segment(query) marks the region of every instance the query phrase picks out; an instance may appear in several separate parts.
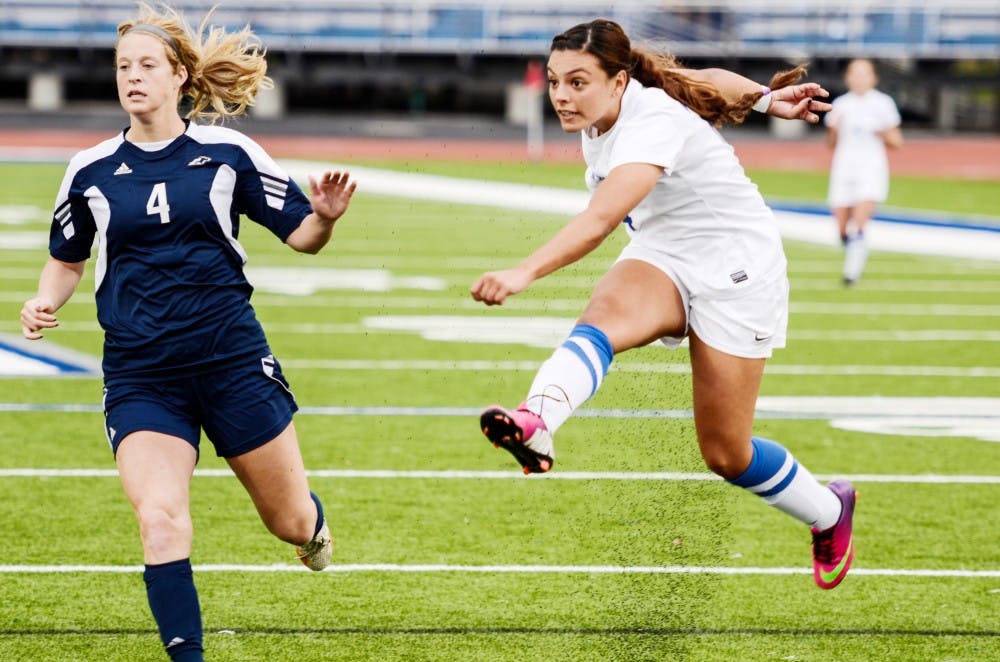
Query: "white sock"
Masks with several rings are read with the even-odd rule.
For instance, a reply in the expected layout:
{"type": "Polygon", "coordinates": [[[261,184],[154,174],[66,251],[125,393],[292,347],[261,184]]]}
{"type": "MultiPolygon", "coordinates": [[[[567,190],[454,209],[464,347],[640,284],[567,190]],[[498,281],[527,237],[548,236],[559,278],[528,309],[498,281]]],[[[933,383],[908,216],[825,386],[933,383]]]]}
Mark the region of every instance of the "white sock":
{"type": "Polygon", "coordinates": [[[753,436],[752,441],[754,452],[750,465],[742,475],[729,481],[758,495],[767,503],[818,530],[824,530],[836,524],[841,514],[841,502],[829,488],[820,484],[805,467],[801,465],[785,448],[776,442],[753,436]]]}
{"type": "Polygon", "coordinates": [[[843,277],[847,280],[852,281],[857,281],[863,273],[865,268],[868,256],[868,249],[864,234],[859,232],[849,236],[845,245],[845,255],[843,271],[843,277]]]}
{"type": "Polygon", "coordinates": [[[602,383],[613,358],[613,350],[605,334],[596,327],[589,325],[577,325],[563,344],[540,366],[526,399],[526,407],[542,418],[551,435],[570,417],[572,413],[595,393],[602,383]]]}

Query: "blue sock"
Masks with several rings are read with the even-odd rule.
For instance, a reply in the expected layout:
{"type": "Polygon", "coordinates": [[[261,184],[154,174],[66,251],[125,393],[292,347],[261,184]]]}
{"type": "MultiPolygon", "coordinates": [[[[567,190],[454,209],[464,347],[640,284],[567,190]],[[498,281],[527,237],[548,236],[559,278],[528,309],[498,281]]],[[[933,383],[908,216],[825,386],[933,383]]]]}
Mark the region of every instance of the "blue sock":
{"type": "Polygon", "coordinates": [[[784,447],[776,442],[758,437],[751,437],[753,453],[749,467],[739,476],[729,481],[735,485],[745,488],[763,498],[770,497],[779,494],[790,484],[798,470],[798,463],[784,447]]]}
{"type": "Polygon", "coordinates": [[[572,350],[590,368],[593,384],[591,396],[595,393],[606,375],[613,360],[614,354],[610,341],[602,330],[592,325],[586,324],[579,324],[572,331],[567,341],[563,343],[563,347],[572,350]],[[598,364],[592,364],[579,342],[580,340],[589,341],[590,345],[596,352],[599,362],[598,364]]]}
{"type": "Polygon", "coordinates": [[[310,496],[316,505],[317,511],[317,519],[313,536],[314,537],[319,533],[324,522],[324,511],[320,500],[316,494],[310,491],[310,496]]]}
{"type": "Polygon", "coordinates": [[[162,564],[146,565],[143,577],[146,584],[148,600],[163,643],[170,658],[175,662],[202,662],[203,656],[201,613],[189,558],[162,564]]]}
{"type": "Polygon", "coordinates": [[[549,432],[553,434],[569,417],[573,411],[596,393],[608,371],[614,356],[613,348],[607,336],[601,329],[589,324],[579,324],[571,332],[569,336],[540,367],[525,399],[527,407],[542,418],[549,432]]]}
{"type": "Polygon", "coordinates": [[[767,503],[811,526],[822,530],[835,524],[840,514],[840,502],[831,490],[819,484],[809,471],[804,467],[779,443],[759,437],[751,437],[753,455],[750,464],[743,474],[727,482],[746,489],[760,497],[767,503]]]}

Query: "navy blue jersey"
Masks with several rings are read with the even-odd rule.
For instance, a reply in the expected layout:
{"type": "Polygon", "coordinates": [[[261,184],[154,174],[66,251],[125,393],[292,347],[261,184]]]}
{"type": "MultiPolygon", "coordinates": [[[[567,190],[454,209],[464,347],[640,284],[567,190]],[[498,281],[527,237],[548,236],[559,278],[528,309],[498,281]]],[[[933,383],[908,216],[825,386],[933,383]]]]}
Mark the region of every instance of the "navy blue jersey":
{"type": "Polygon", "coordinates": [[[95,274],[98,319],[105,333],[103,366],[106,380],[150,381],[166,375],[181,376],[213,369],[226,361],[269,353],[265,337],[249,301],[252,289],[241,270],[247,257],[238,240],[240,214],[262,224],[284,241],[311,211],[309,201],[297,184],[253,141],[233,129],[191,124],[183,134],[158,151],[147,152],[124,139],[124,133],[76,155],[71,161],[58,195],[50,237],[50,256],[64,262],[79,262],[89,258],[95,236],[98,240],[95,274]]]}

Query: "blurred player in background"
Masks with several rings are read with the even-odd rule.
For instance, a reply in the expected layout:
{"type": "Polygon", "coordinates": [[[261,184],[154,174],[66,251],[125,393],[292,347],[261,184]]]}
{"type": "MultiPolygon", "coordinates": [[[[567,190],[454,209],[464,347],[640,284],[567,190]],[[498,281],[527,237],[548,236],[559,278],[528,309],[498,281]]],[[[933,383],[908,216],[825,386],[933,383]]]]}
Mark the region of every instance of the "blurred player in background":
{"type": "Polygon", "coordinates": [[[829,201],[845,251],[843,281],[847,286],[856,283],[864,271],[868,253],[864,232],[867,223],[873,216],[877,205],[887,199],[889,187],[889,167],[886,147],[897,148],[903,143],[899,113],[893,99],[876,89],[878,80],[874,64],[868,59],[854,59],[847,65],[844,78],[849,91],[832,102],[832,109],[824,118],[830,147],[834,150],[829,185],[829,201]]]}
{"type": "Polygon", "coordinates": [[[316,253],[329,241],[335,221],[346,211],[354,189],[347,174],[326,173],[311,182],[308,197],[256,143],[232,129],[197,124],[190,120],[241,115],[267,80],[264,55],[249,28],[235,33],[205,26],[195,34],[172,9],[141,5],[138,18],[119,24],[115,58],[119,101],[130,117],[130,125],[116,136],[73,157],[58,194],[50,239],[50,258],[42,270],[37,296],[26,302],[20,315],[24,336],[32,340],[58,325],[55,314],[76,290],[96,236],[98,244],[95,271],[97,314],[105,334],[103,365],[106,430],[122,483],[140,525],[149,603],[167,653],[175,660],[203,659],[201,614],[190,562],[193,533],[188,494],[202,430],[244,485],[269,531],[296,547],[297,556],[311,569],[320,571],[331,561],[332,541],[319,498],[309,490],[292,418],[297,406],[249,301],[252,289],[242,273],[246,255],[237,238],[241,213],[264,226],[297,252],[316,253]],[[177,111],[182,98],[192,104],[186,120],[177,111]]]}
{"type": "Polygon", "coordinates": [[[494,444],[511,452],[526,472],[549,472],[554,462],[553,434],[601,385],[615,354],[659,340],[673,348],[689,337],[696,433],[702,455],[711,470],[812,527],[815,582],[831,589],[843,579],[853,557],[852,521],[856,492],[846,480],[822,486],[780,443],[752,436],[755,406],[766,358],[785,344],[788,304],[786,261],[774,216],[713,124],[741,121],[752,108],[781,117],[819,122],[816,113],[830,107],[811,98],[827,94],[817,84],[794,84],[805,71],[801,68],[774,76],[768,88],[725,70],[681,70],[673,58],[633,48],[619,24],[601,19],[576,26],[553,39],[548,66],[549,96],[565,132],[582,132],[587,184],[593,193],[588,206],[550,240],[513,269],[485,273],[470,287],[474,299],[497,306],[536,280],[589,254],[620,224],[632,239],[608,273],[599,281],[584,312],[568,338],[540,368],[523,403],[515,410],[493,405],[481,413],[481,429],[494,444]]]}

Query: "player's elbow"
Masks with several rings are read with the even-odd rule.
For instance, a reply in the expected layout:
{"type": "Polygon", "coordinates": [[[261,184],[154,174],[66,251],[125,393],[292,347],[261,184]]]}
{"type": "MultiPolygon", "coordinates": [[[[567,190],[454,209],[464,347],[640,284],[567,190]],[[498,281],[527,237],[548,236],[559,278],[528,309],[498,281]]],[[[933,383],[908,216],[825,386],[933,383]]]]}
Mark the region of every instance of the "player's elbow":
{"type": "Polygon", "coordinates": [[[287,243],[291,248],[297,252],[305,254],[314,255],[318,254],[325,245],[326,242],[318,243],[320,242],[298,242],[288,241],[287,243]]]}
{"type": "Polygon", "coordinates": [[[611,220],[602,218],[600,219],[595,219],[597,222],[590,224],[586,227],[581,229],[580,236],[581,242],[588,253],[598,248],[617,226],[621,220],[611,220]]]}

